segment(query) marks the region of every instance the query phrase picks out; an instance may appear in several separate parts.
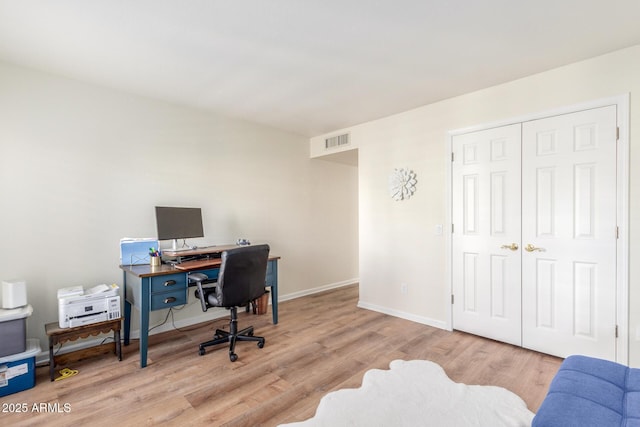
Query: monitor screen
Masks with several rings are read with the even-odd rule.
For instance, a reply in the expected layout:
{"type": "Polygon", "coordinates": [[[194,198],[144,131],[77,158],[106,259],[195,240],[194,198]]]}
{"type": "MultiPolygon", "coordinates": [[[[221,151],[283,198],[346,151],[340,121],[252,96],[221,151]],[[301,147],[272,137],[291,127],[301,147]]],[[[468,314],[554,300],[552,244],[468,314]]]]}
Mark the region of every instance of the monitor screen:
{"type": "Polygon", "coordinates": [[[202,217],[200,208],[172,207],[161,207],[155,206],[158,239],[163,240],[180,239],[204,237],[202,217]]]}

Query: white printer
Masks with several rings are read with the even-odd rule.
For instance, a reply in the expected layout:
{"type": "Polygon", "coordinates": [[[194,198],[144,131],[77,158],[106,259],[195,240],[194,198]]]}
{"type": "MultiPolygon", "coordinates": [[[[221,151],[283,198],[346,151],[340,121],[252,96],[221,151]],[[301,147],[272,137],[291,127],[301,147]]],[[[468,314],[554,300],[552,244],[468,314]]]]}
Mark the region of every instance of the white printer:
{"type": "Polygon", "coordinates": [[[78,286],[63,288],[58,290],[57,294],[59,302],[59,327],[64,328],[75,327],[119,318],[121,315],[119,288],[116,284],[109,285],[101,284],[86,290],[82,286],[78,286]]]}

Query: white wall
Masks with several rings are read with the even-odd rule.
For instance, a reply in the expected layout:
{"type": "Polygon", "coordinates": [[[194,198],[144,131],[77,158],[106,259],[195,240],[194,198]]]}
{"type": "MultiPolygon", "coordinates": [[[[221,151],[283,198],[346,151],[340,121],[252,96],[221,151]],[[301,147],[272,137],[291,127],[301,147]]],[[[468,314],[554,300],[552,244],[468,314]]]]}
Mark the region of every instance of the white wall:
{"type": "MultiPolygon", "coordinates": [[[[630,285],[629,360],[631,365],[640,366],[640,325],[640,177],[640,170],[634,166],[640,163],[640,131],[640,69],[640,45],[631,48],[423,107],[340,131],[350,131],[353,145],[359,149],[360,287],[361,305],[438,326],[447,324],[449,297],[447,270],[448,257],[447,237],[435,235],[435,226],[447,222],[448,141],[448,131],[499,121],[599,99],[630,93],[630,285]],[[417,173],[418,188],[413,198],[402,202],[393,201],[387,193],[387,180],[392,169],[400,167],[411,169],[417,173]],[[407,283],[409,292],[406,296],[400,293],[401,283],[407,283]]],[[[311,139],[311,153],[322,153],[323,136],[311,139]]]]}
{"type": "MultiPolygon", "coordinates": [[[[91,286],[101,283],[123,283],[119,262],[119,238],[155,236],[154,205],[198,206],[202,208],[206,238],[189,240],[194,243],[234,243],[239,237],[270,244],[274,254],[280,255],[279,280],[281,297],[293,296],[358,279],[357,242],[357,169],[351,166],[309,159],[308,139],[296,135],[195,110],[172,105],[0,63],[0,279],[23,278],[28,282],[28,298],[35,311],[26,324],[28,336],[39,338],[46,349],[44,323],[57,321],[56,289],[73,285],[91,286]]],[[[203,314],[191,295],[191,305],[175,314],[175,320],[184,323],[203,314]]],[[[150,324],[160,323],[167,311],[154,312],[150,324]]]]}

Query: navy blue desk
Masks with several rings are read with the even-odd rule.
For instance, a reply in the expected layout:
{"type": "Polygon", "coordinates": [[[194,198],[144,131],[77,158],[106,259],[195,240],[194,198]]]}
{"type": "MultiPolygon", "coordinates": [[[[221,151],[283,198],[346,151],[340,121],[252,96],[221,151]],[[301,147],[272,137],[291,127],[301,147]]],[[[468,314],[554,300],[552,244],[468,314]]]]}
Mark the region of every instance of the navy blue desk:
{"type": "MultiPolygon", "coordinates": [[[[192,273],[203,273],[212,279],[217,278],[219,269],[217,265],[186,271],[177,269],[170,265],[163,264],[157,267],[147,265],[119,266],[123,271],[124,294],[125,298],[124,317],[124,345],[129,345],[132,307],[138,308],[140,315],[140,344],[139,348],[141,369],[147,366],[147,357],[149,322],[149,312],[186,304],[188,297],[188,275],[192,273]]],[[[281,257],[270,256],[267,267],[267,273],[265,286],[270,287],[272,304],[272,320],[274,324],[278,323],[277,261],[281,257]]],[[[221,246],[218,251],[224,250],[221,246]]]]}

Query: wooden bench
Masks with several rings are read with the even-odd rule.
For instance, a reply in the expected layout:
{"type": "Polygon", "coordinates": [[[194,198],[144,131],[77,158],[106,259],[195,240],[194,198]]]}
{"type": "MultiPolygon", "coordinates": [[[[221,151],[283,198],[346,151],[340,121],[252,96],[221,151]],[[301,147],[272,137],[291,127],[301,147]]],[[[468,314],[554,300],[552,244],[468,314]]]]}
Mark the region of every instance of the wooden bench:
{"type": "Polygon", "coordinates": [[[57,322],[49,323],[45,325],[45,329],[49,342],[50,381],[54,381],[54,368],[57,363],[66,363],[72,360],[80,360],[84,358],[106,353],[113,350],[120,361],[122,360],[122,356],[120,338],[121,322],[121,318],[112,320],[69,328],[60,328],[57,322]],[[53,347],[58,344],[62,344],[68,341],[74,341],[80,338],[84,338],[114,331],[114,344],[108,343],[56,356],[54,356],[53,347]]]}

